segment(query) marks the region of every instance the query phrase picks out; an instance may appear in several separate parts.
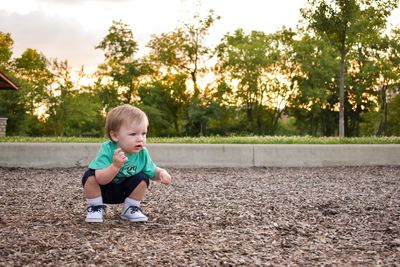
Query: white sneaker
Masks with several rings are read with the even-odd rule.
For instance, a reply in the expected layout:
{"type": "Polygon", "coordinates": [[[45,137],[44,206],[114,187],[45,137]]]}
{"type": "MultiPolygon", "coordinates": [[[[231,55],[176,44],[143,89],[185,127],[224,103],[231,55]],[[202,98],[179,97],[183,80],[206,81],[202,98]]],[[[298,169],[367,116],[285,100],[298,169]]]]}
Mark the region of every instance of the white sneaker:
{"type": "Polygon", "coordinates": [[[100,205],[96,206],[89,206],[87,209],[86,223],[87,222],[96,222],[100,223],[103,222],[103,214],[105,211],[106,206],[104,205],[100,205]]]}
{"type": "Polygon", "coordinates": [[[141,207],[134,206],[130,206],[121,214],[121,218],[133,222],[144,222],[148,220],[148,218],[143,214],[141,209],[139,208],[141,207]]]}

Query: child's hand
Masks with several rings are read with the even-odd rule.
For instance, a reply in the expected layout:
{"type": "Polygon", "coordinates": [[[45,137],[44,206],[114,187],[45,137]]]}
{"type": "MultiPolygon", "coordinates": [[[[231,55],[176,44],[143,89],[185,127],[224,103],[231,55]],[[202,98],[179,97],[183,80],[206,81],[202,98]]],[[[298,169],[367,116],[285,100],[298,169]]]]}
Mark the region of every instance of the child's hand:
{"type": "Polygon", "coordinates": [[[167,186],[169,186],[170,185],[172,181],[171,177],[167,171],[163,169],[162,169],[159,174],[159,182],[167,186]]]}
{"type": "Polygon", "coordinates": [[[113,160],[112,164],[116,167],[120,169],[128,159],[125,155],[121,148],[118,148],[114,150],[113,160]]]}

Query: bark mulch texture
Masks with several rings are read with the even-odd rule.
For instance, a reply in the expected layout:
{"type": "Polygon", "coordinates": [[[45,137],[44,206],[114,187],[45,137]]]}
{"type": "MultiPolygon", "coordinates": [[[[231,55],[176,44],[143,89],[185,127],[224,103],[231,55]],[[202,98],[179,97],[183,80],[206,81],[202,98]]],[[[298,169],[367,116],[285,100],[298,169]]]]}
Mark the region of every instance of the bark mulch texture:
{"type": "Polygon", "coordinates": [[[152,182],[146,199],[142,204],[143,211],[149,218],[148,223],[132,223],[119,219],[121,205],[109,205],[103,224],[88,224],[84,222],[86,205],[82,193],[80,178],[84,168],[60,169],[36,169],[0,168],[0,266],[215,266],[400,266],[400,167],[342,167],[337,168],[236,168],[200,169],[170,169],[173,179],[173,186],[167,187],[152,182]]]}

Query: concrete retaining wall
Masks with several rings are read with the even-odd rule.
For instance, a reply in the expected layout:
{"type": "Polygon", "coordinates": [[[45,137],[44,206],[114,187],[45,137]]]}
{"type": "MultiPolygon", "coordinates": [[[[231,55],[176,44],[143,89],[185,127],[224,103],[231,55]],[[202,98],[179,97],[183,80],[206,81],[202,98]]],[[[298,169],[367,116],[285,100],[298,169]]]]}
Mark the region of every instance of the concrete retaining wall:
{"type": "MultiPolygon", "coordinates": [[[[217,144],[148,144],[148,148],[154,162],[160,167],[320,167],[343,166],[372,166],[377,165],[400,166],[400,145],[296,145],[292,144],[286,145],[253,145],[217,144]]],[[[27,167],[42,168],[87,166],[95,156],[101,144],[63,143],[0,143],[0,167],[27,167]]]]}
{"type": "Polygon", "coordinates": [[[254,166],[304,167],[320,167],[343,166],[400,166],[400,145],[360,145],[357,144],[353,145],[258,145],[254,146],[254,166]]]}

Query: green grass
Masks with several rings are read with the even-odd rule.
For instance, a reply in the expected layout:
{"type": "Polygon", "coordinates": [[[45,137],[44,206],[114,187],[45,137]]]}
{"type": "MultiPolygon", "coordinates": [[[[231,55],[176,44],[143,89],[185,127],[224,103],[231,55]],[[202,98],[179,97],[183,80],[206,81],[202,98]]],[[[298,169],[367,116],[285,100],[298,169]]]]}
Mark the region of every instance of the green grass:
{"type": "Polygon", "coordinates": [[[8,137],[0,137],[0,144],[1,142],[22,143],[96,143],[103,142],[107,139],[103,138],[99,138],[73,137],[37,137],[15,136],[10,136],[8,137]]]}
{"type": "MultiPolygon", "coordinates": [[[[400,144],[400,137],[368,137],[346,138],[331,137],[291,136],[237,136],[225,137],[214,136],[210,137],[168,137],[170,138],[152,137],[148,138],[148,143],[170,143],[193,144],[400,144]]],[[[34,143],[100,143],[105,141],[105,138],[70,137],[19,137],[0,137],[0,142],[4,142],[19,143],[23,142],[34,143]]]]}

